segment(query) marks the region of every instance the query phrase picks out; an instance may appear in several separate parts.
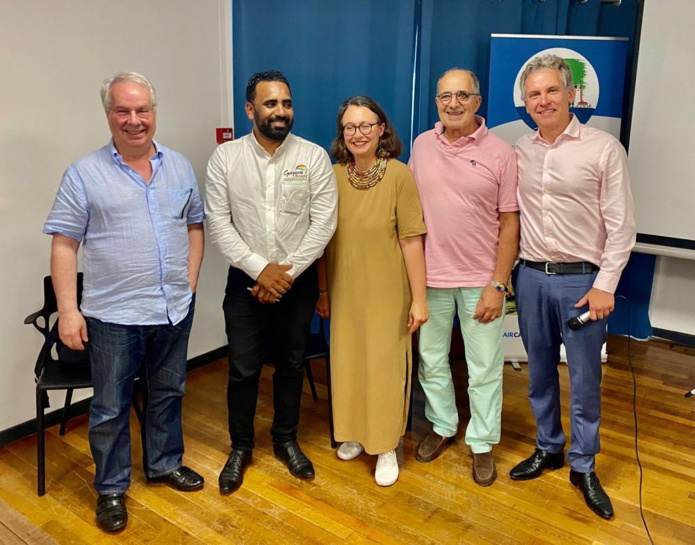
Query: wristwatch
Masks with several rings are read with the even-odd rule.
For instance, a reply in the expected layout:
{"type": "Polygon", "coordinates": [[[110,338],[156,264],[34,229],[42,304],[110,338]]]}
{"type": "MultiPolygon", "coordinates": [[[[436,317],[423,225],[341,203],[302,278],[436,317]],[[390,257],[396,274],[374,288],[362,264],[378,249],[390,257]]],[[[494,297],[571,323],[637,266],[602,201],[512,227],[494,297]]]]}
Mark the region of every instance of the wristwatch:
{"type": "Polygon", "coordinates": [[[494,289],[501,293],[506,293],[508,290],[507,285],[504,283],[493,281],[491,281],[490,284],[494,289]]]}

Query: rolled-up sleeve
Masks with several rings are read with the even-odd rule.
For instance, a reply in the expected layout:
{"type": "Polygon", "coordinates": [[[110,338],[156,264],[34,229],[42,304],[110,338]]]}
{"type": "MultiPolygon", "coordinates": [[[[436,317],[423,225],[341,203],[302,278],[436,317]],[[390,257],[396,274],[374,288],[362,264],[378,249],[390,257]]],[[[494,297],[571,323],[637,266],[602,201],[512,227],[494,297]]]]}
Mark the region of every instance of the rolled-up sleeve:
{"type": "Polygon", "coordinates": [[[81,242],[85,234],[87,228],[89,217],[87,201],[83,184],[78,174],[72,166],[64,174],[52,208],[43,228],[43,233],[51,235],[56,234],[61,234],[81,242]]]}

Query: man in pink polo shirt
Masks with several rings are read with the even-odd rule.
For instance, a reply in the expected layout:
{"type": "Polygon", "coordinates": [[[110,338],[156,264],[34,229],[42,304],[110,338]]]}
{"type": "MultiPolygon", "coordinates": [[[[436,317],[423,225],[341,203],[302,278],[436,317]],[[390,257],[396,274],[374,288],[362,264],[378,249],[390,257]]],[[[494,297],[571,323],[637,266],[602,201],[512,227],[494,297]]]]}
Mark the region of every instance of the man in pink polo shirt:
{"type": "Polygon", "coordinates": [[[419,190],[427,229],[425,252],[427,271],[427,301],[430,312],[430,320],[421,327],[419,335],[420,364],[419,379],[426,396],[425,415],[434,426],[419,446],[416,458],[423,463],[437,458],[458,432],[458,415],[451,371],[448,358],[454,316],[457,310],[464,339],[469,378],[470,417],[465,438],[473,454],[473,478],[480,486],[489,486],[497,478],[491,447],[499,442],[501,430],[503,358],[502,340],[506,287],[518,248],[519,224],[517,197],[517,171],[514,153],[509,145],[488,131],[483,118],[476,115],[481,103],[478,78],[468,70],[450,69],[438,80],[436,100],[440,122],[416,139],[410,161],[419,190]]]}
{"type": "Polygon", "coordinates": [[[571,446],[567,454],[571,469],[569,481],[583,493],[586,504],[602,518],[613,518],[613,508],[595,473],[595,456],[599,451],[599,428],[601,412],[601,349],[606,337],[607,318],[614,307],[614,292],[635,241],[636,231],[626,154],[619,141],[605,132],[583,125],[569,111],[575,92],[570,69],[564,59],[547,53],[532,59],[521,74],[520,86],[526,109],[538,126],[538,131],[524,136],[515,144],[519,173],[519,201],[521,212],[520,262],[514,274],[520,331],[529,359],[529,397],[537,425],[537,447],[534,453],[511,470],[510,475],[513,480],[528,480],[540,476],[544,470],[563,467],[566,439],[561,423],[558,369],[561,342],[566,348],[571,394],[571,446]],[[569,321],[586,312],[590,313],[585,326],[574,330],[569,321]]]}

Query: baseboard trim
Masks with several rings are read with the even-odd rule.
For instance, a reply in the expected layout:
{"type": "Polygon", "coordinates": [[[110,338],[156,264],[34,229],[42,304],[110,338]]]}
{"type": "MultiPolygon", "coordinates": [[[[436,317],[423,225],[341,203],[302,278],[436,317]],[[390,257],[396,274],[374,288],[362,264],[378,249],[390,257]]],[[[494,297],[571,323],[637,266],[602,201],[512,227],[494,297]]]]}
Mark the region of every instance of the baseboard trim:
{"type": "MultiPolygon", "coordinates": [[[[0,432],[0,448],[10,443],[36,433],[36,418],[30,420],[7,429],[0,432]]],[[[187,371],[191,371],[218,360],[226,356],[228,352],[228,347],[224,346],[188,360],[187,365],[187,371]]],[[[90,397],[71,404],[71,416],[76,416],[88,413],[91,401],[90,397]]],[[[60,423],[62,419],[62,407],[45,414],[44,419],[46,428],[60,423]]]]}
{"type": "Polygon", "coordinates": [[[664,329],[654,327],[652,335],[653,337],[657,337],[690,347],[695,347],[695,335],[688,334],[664,329]]]}

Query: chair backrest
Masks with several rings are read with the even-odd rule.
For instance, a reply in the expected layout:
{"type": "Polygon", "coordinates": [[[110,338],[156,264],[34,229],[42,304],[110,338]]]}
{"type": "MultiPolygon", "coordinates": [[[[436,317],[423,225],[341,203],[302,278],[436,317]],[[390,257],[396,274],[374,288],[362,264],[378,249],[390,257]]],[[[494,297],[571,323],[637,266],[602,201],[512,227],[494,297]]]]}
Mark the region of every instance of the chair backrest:
{"type": "MultiPolygon", "coordinates": [[[[46,365],[61,362],[74,365],[89,365],[88,351],[75,351],[65,346],[59,338],[58,329],[58,318],[51,324],[52,316],[57,313],[57,303],[51,276],[47,276],[43,279],[44,301],[43,308],[27,317],[23,323],[33,325],[44,337],[44,341],[35,365],[35,374],[38,379],[46,365]],[[54,347],[57,357],[53,357],[54,347]]],[[[81,303],[83,286],[83,272],[78,272],[77,277],[77,297],[78,307],[81,303]]]]}

